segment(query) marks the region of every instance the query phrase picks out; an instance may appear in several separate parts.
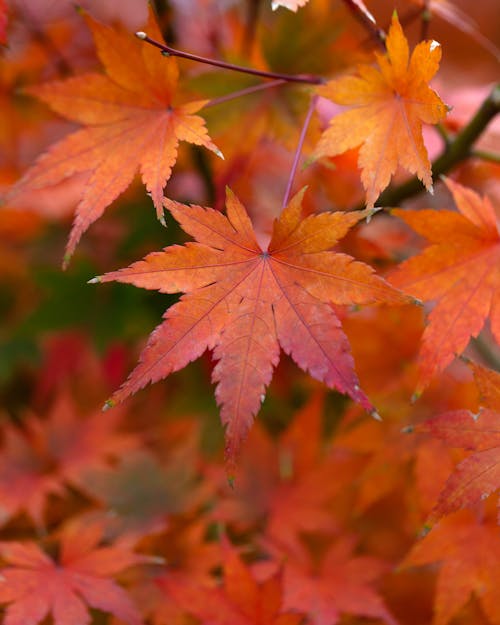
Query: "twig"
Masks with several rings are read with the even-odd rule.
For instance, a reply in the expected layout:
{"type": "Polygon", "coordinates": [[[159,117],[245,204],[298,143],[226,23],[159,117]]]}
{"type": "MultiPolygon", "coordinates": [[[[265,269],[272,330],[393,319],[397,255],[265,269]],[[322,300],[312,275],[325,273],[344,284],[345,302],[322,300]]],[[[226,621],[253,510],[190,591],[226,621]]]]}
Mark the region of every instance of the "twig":
{"type": "Polygon", "coordinates": [[[356,0],[343,0],[345,5],[358,22],[362,24],[369,33],[371,38],[375,39],[380,46],[385,50],[385,46],[386,34],[384,30],[378,27],[374,18],[367,10],[363,10],[356,0]]]}
{"type": "Polygon", "coordinates": [[[425,40],[429,38],[429,32],[430,24],[432,17],[432,13],[430,7],[430,0],[424,0],[423,8],[421,14],[421,40],[425,40]]]}
{"type": "MultiPolygon", "coordinates": [[[[490,93],[470,121],[444,149],[442,153],[432,164],[432,176],[434,181],[441,175],[447,173],[456,165],[474,154],[472,147],[487,126],[500,111],[500,84],[497,84],[490,93]]],[[[379,206],[398,206],[403,200],[417,195],[424,191],[424,187],[418,178],[414,177],[401,185],[387,188],[379,197],[376,203],[379,206]]],[[[355,208],[359,210],[364,209],[364,205],[360,205],[355,208]]]]}
{"type": "Polygon", "coordinates": [[[313,95],[303,124],[295,153],[293,162],[282,203],[282,208],[286,207],[289,200],[294,179],[298,166],[304,142],[308,128],[316,102],[317,97],[313,95]]]}
{"type": "Polygon", "coordinates": [[[488,366],[493,369],[500,372],[500,350],[493,345],[491,345],[485,337],[481,334],[477,337],[472,339],[472,343],[480,355],[488,366]]]}
{"type": "Polygon", "coordinates": [[[281,79],[276,80],[248,87],[222,96],[212,99],[205,105],[205,109],[231,100],[236,98],[272,88],[285,84],[289,84],[285,80],[281,79]]]}
{"type": "Polygon", "coordinates": [[[135,33],[138,38],[158,48],[167,56],[173,56],[187,59],[206,64],[230,70],[270,79],[277,79],[290,82],[316,85],[325,83],[326,81],[323,77],[306,74],[294,75],[263,71],[245,67],[226,62],[208,58],[175,49],[167,45],[150,38],[146,33],[140,31],[135,33]]]}

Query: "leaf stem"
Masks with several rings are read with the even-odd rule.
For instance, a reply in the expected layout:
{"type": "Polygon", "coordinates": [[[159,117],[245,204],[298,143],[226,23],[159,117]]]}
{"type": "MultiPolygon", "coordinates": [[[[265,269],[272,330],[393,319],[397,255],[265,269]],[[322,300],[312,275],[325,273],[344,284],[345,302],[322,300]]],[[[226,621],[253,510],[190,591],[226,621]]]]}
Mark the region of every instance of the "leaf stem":
{"type": "Polygon", "coordinates": [[[478,337],[472,337],[472,343],[479,354],[488,366],[496,371],[500,372],[500,350],[496,347],[494,343],[490,343],[482,332],[478,337]]]}
{"type": "Polygon", "coordinates": [[[304,142],[309,125],[316,103],[317,97],[313,96],[310,103],[301,131],[289,177],[283,199],[282,206],[283,210],[287,205],[289,200],[294,179],[298,166],[304,142]]]}
{"type": "MultiPolygon", "coordinates": [[[[445,147],[440,156],[432,162],[432,175],[434,182],[440,175],[448,173],[456,165],[474,155],[472,146],[488,125],[500,111],[500,84],[498,84],[491,91],[468,124],[445,147]]],[[[417,195],[425,190],[419,178],[415,177],[400,185],[388,187],[379,197],[376,203],[380,206],[391,207],[397,206],[404,200],[417,195]]],[[[359,210],[364,209],[364,205],[360,205],[355,208],[359,210]]]]}
{"type": "Polygon", "coordinates": [[[432,18],[432,13],[430,7],[430,0],[424,0],[423,9],[421,13],[421,40],[428,40],[429,36],[430,23],[432,18]]]}
{"type": "Polygon", "coordinates": [[[379,45],[385,50],[386,33],[383,29],[379,28],[374,18],[368,10],[361,5],[355,0],[343,0],[345,5],[358,22],[362,24],[368,32],[372,38],[376,40],[379,45]]]}
{"type": "Polygon", "coordinates": [[[286,74],[275,72],[269,72],[237,65],[230,63],[193,54],[175,49],[167,45],[150,38],[146,33],[140,31],[135,33],[138,38],[158,48],[167,56],[174,56],[230,70],[270,79],[277,79],[289,82],[308,84],[314,85],[323,84],[327,81],[323,77],[307,74],[286,74]]]}
{"type": "Polygon", "coordinates": [[[212,99],[204,107],[204,109],[229,101],[236,98],[272,88],[285,84],[288,82],[282,79],[278,79],[273,81],[252,86],[212,99]]]}

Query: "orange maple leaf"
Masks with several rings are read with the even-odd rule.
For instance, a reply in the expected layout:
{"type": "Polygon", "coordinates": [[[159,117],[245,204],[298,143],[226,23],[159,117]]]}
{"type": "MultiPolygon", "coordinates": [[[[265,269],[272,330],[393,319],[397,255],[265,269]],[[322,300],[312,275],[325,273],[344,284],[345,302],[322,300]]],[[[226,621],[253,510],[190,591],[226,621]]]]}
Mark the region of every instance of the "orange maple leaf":
{"type": "Polygon", "coordinates": [[[190,578],[173,576],[164,578],[161,583],[162,588],[181,606],[189,613],[197,617],[202,624],[211,625],[298,625],[303,621],[300,614],[283,611],[283,580],[280,571],[263,582],[258,582],[249,569],[241,560],[235,550],[226,546],[224,565],[224,588],[203,587],[200,583],[193,583],[190,578]]]}
{"type": "Polygon", "coordinates": [[[446,483],[437,503],[430,516],[429,520],[432,524],[442,516],[463,507],[474,506],[489,495],[500,488],[500,373],[486,369],[476,364],[471,364],[477,384],[483,398],[483,406],[477,415],[467,410],[460,410],[448,412],[431,419],[414,428],[420,432],[429,432],[450,446],[475,451],[458,464],[446,483]]]}
{"type": "Polygon", "coordinates": [[[334,117],[320,139],[315,152],[315,157],[334,156],[361,145],[358,164],[361,169],[361,179],[367,194],[367,206],[373,207],[380,193],[388,184],[398,165],[418,176],[428,190],[432,190],[431,167],[422,136],[422,123],[435,124],[445,117],[446,107],[439,97],[427,84],[437,71],[441,55],[441,48],[436,41],[424,41],[417,45],[410,58],[408,42],[395,14],[386,40],[387,55],[376,53],[378,68],[368,65],[359,65],[356,75],[342,77],[318,88],[316,93],[350,109],[334,117]]]}
{"type": "Polygon", "coordinates": [[[89,625],[91,618],[87,606],[113,614],[130,625],[141,625],[141,619],[138,611],[126,593],[111,577],[129,567],[143,562],[147,559],[117,546],[98,547],[102,530],[96,525],[67,528],[61,539],[58,563],[53,560],[34,542],[0,542],[0,556],[9,566],[0,569],[2,577],[0,584],[0,603],[7,604],[3,625],[24,625],[41,623],[51,612],[55,625],[89,625]]]}
{"type": "Polygon", "coordinates": [[[492,623],[500,623],[500,603],[498,599],[498,581],[500,573],[500,540],[497,527],[490,524],[482,523],[474,517],[470,511],[460,511],[445,518],[421,541],[416,544],[402,563],[403,567],[418,566],[438,562],[442,562],[437,582],[433,625],[446,625],[467,603],[471,594],[475,594],[485,614],[492,623]]]}
{"type": "Polygon", "coordinates": [[[163,378],[200,356],[207,348],[212,350],[217,361],[212,378],[217,383],[216,398],[221,408],[221,420],[226,427],[227,459],[233,459],[259,408],[279,357],[280,345],[300,367],[329,386],[349,395],[369,412],[374,410],[366,395],[360,390],[347,340],[331,304],[364,304],[372,302],[402,303],[405,299],[366,265],[355,261],[349,256],[328,251],[343,235],[368,213],[326,213],[301,219],[303,191],[296,195],[274,224],[272,237],[267,250],[261,250],[246,211],[234,195],[228,190],[226,216],[210,208],[190,207],[166,199],[165,204],[184,230],[196,238],[197,243],[169,247],[123,269],[94,279],[95,283],[114,280],[167,293],[183,291],[189,293],[166,311],[163,323],[154,330],[136,368],[126,382],[112,397],[111,406],[150,383],[163,378]]]}
{"type": "MultiPolygon", "coordinates": [[[[65,263],[71,256],[82,234],[129,185],[139,168],[144,183],[152,198],[159,220],[163,221],[163,190],[176,159],[178,145],[181,140],[203,146],[222,156],[217,147],[210,141],[203,118],[194,115],[207,101],[174,104],[178,80],[178,67],[175,58],[164,58],[152,47],[144,44],[126,32],[105,26],[88,17],[87,22],[92,32],[99,57],[104,66],[106,74],[93,73],[29,88],[29,92],[44,101],[56,112],[71,120],[84,124],[83,128],[71,134],[50,148],[21,179],[12,192],[44,188],[78,172],[88,172],[88,180],[77,208],[74,223],[67,246],[65,263]]],[[[151,12],[147,30],[156,39],[163,39],[151,12]]]]}
{"type": "Polygon", "coordinates": [[[482,199],[473,191],[447,179],[446,183],[452,194],[460,213],[443,210],[397,210],[393,212],[432,243],[421,254],[403,262],[392,276],[391,282],[423,300],[439,300],[429,317],[429,322],[424,332],[419,359],[420,374],[416,394],[420,394],[435,374],[441,371],[459,354],[465,349],[471,336],[477,336],[489,314],[493,335],[500,344],[500,235],[494,208],[486,197],[482,199]]]}

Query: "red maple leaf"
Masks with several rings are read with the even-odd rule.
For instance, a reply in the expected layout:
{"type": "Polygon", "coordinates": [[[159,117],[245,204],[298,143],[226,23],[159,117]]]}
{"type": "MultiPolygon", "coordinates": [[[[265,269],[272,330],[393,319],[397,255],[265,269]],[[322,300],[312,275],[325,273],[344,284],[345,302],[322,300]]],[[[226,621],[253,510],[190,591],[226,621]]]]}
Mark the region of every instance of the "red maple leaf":
{"type": "Polygon", "coordinates": [[[471,363],[477,384],[483,398],[483,406],[477,415],[467,410],[458,410],[445,413],[429,420],[414,429],[418,431],[429,432],[450,446],[463,448],[474,452],[458,464],[442,490],[437,504],[430,515],[430,522],[434,522],[443,516],[460,508],[474,506],[500,488],[500,374],[471,363]]]}
{"type": "Polygon", "coordinates": [[[111,613],[130,625],[141,625],[141,619],[138,611],[126,593],[111,577],[133,565],[144,562],[144,557],[115,546],[99,547],[102,531],[97,524],[83,527],[75,526],[65,531],[60,542],[60,556],[57,563],[33,542],[0,542],[0,557],[9,565],[0,569],[2,580],[0,584],[0,603],[7,604],[3,625],[37,625],[51,612],[55,625],[89,625],[91,618],[87,606],[111,613]]]}
{"type": "Polygon", "coordinates": [[[4,425],[4,440],[0,463],[0,508],[4,522],[24,509],[39,526],[43,524],[43,514],[47,497],[51,494],[63,495],[67,483],[85,489],[84,477],[88,471],[102,469],[109,464],[110,459],[136,447],[139,443],[134,436],[117,433],[116,429],[124,413],[119,411],[109,419],[103,418],[101,410],[80,419],[72,398],[65,393],[61,393],[51,410],[47,420],[42,420],[33,415],[25,419],[21,429],[10,425],[4,425]]]}
{"type": "Polygon", "coordinates": [[[275,223],[269,247],[264,251],[258,244],[245,209],[230,191],[227,197],[227,216],[208,208],[184,205],[168,200],[164,203],[185,231],[196,238],[197,243],[169,247],[121,270],[96,278],[92,282],[116,280],[167,293],[182,291],[189,293],[166,311],[164,322],[154,330],[136,368],[125,383],[112,397],[108,405],[118,403],[147,384],[165,377],[201,355],[207,348],[213,350],[217,362],[212,379],[217,383],[216,398],[221,408],[221,420],[226,427],[227,459],[234,458],[263,400],[279,357],[280,345],[300,367],[329,386],[349,395],[371,413],[375,409],[360,389],[347,339],[331,304],[364,304],[374,302],[402,303],[405,299],[366,265],[355,261],[350,256],[329,251],[349,228],[365,217],[366,213],[325,213],[301,219],[303,191],[296,195],[275,223]]]}
{"type": "Polygon", "coordinates": [[[451,191],[459,212],[443,210],[395,210],[395,214],[432,243],[422,253],[402,263],[391,278],[391,282],[423,300],[438,300],[429,317],[429,322],[424,332],[420,356],[420,377],[416,393],[420,394],[434,375],[445,368],[467,345],[471,336],[477,336],[481,330],[487,317],[490,316],[492,333],[500,345],[500,235],[493,206],[486,197],[482,199],[473,191],[447,179],[446,184],[451,191]]]}
{"type": "Polygon", "coordinates": [[[263,582],[257,582],[251,571],[241,560],[234,549],[226,548],[226,555],[224,563],[224,584],[222,588],[209,588],[193,582],[188,578],[172,576],[164,579],[161,584],[165,591],[187,612],[197,617],[203,625],[299,625],[302,621],[302,615],[283,610],[283,581],[280,571],[263,582]]]}
{"type": "MultiPolygon", "coordinates": [[[[176,159],[179,140],[204,146],[221,156],[220,150],[210,141],[203,118],[193,115],[207,102],[201,101],[179,104],[174,103],[178,80],[178,67],[175,58],[164,59],[153,47],[144,44],[125,31],[113,29],[88,18],[87,22],[92,32],[98,54],[107,74],[85,74],[62,81],[29,88],[29,92],[46,102],[54,111],[73,121],[84,124],[83,128],[71,134],[50,148],[21,179],[12,192],[41,189],[79,172],[88,172],[88,180],[76,210],[76,215],[67,247],[65,263],[72,254],[82,234],[129,185],[139,168],[144,183],[152,198],[159,219],[163,221],[163,190],[176,159]]],[[[163,39],[151,12],[147,31],[158,40],[163,39]]]]}
{"type": "Polygon", "coordinates": [[[355,540],[349,536],[343,536],[322,553],[320,563],[315,563],[313,558],[304,550],[295,553],[293,559],[287,553],[284,568],[284,608],[305,613],[313,625],[334,625],[340,622],[343,614],[350,614],[370,618],[377,618],[390,625],[396,625],[396,621],[392,616],[374,587],[374,583],[388,570],[387,565],[375,557],[354,554],[355,540]]]}

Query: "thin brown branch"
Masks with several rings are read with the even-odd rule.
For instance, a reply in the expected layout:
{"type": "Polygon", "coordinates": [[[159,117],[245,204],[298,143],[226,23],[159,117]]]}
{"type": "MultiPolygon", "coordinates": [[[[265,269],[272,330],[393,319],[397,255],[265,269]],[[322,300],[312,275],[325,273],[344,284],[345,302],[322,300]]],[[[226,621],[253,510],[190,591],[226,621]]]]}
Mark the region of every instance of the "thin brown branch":
{"type": "Polygon", "coordinates": [[[287,81],[280,79],[276,79],[276,80],[252,86],[236,91],[227,94],[210,100],[205,106],[204,109],[221,104],[239,97],[249,95],[261,91],[270,89],[281,85],[288,84],[287,81]]]}
{"type": "Polygon", "coordinates": [[[147,43],[156,47],[166,56],[172,56],[186,59],[218,67],[229,70],[261,77],[268,79],[277,79],[289,82],[317,85],[327,82],[323,77],[307,74],[302,74],[296,75],[273,72],[269,72],[241,66],[230,63],[193,54],[175,49],[167,45],[150,38],[146,33],[139,31],[136,36],[147,43]]]}
{"type": "Polygon", "coordinates": [[[343,1],[347,8],[357,21],[362,24],[369,34],[371,38],[375,40],[381,48],[382,47],[385,51],[385,46],[386,32],[377,25],[375,20],[372,15],[355,0],[343,0],[343,1]]]}
{"type": "Polygon", "coordinates": [[[424,0],[423,8],[421,14],[421,40],[425,40],[429,38],[429,34],[430,24],[432,17],[432,13],[430,7],[430,0],[424,0]]]}

